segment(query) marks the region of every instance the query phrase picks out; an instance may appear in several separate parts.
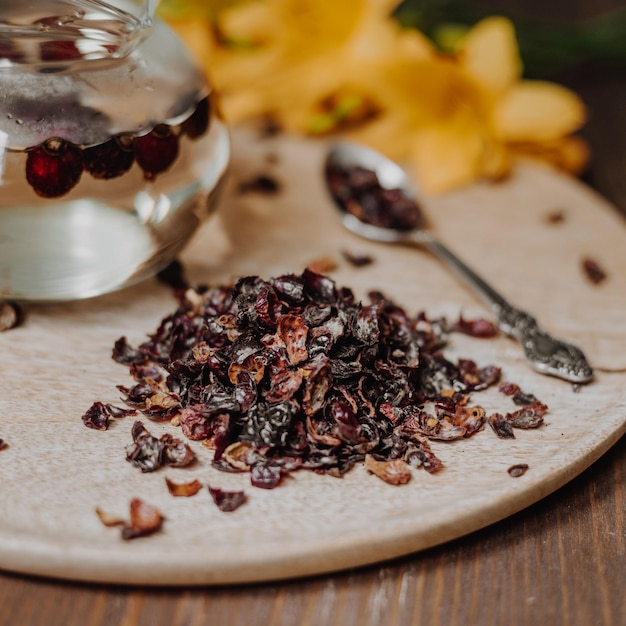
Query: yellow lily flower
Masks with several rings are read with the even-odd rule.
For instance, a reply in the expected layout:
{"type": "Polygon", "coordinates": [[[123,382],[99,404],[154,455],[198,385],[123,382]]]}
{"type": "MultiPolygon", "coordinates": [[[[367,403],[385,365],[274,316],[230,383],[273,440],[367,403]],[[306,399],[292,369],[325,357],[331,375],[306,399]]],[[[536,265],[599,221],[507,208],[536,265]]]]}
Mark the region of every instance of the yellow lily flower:
{"type": "MultiPolygon", "coordinates": [[[[368,69],[389,63],[399,54],[426,55],[432,53],[432,45],[417,31],[403,31],[389,15],[400,0],[354,0],[349,3],[339,3],[332,0],[254,0],[217,12],[216,26],[224,45],[193,46],[205,62],[220,93],[227,118],[233,122],[260,115],[272,114],[289,130],[306,131],[315,112],[331,99],[336,100],[339,93],[361,96],[363,100],[371,100],[370,95],[379,87],[368,77],[368,69]]],[[[180,21],[170,20],[187,41],[191,27],[180,21]]]]}
{"type": "Polygon", "coordinates": [[[342,93],[362,96],[364,100],[369,100],[369,94],[379,86],[370,82],[369,69],[388,61],[401,46],[409,46],[430,48],[430,44],[418,35],[409,38],[389,16],[398,0],[354,0],[350,3],[333,0],[274,0],[269,2],[251,2],[221,15],[220,28],[227,38],[255,42],[256,48],[225,51],[221,59],[227,62],[222,66],[218,58],[213,76],[221,92],[227,117],[234,121],[262,114],[273,114],[287,130],[306,131],[316,108],[323,108],[329,99],[340,100],[337,96],[342,93]]]}
{"type": "Polygon", "coordinates": [[[371,144],[397,159],[406,160],[414,167],[417,177],[425,191],[440,192],[484,178],[498,179],[509,173],[516,156],[538,158],[571,171],[580,171],[588,156],[584,142],[569,135],[581,126],[585,118],[584,107],[576,95],[563,87],[547,82],[520,80],[522,69],[512,24],[504,18],[488,18],[475,26],[461,43],[455,55],[422,61],[403,60],[387,70],[380,93],[385,102],[383,116],[355,133],[352,137],[371,144]]]}
{"type": "Polygon", "coordinates": [[[504,18],[489,18],[476,25],[460,42],[454,55],[440,55],[420,32],[401,29],[389,15],[399,0],[355,0],[347,4],[328,0],[250,0],[230,6],[231,0],[222,0],[210,20],[173,22],[205,62],[221,96],[226,118],[233,123],[256,116],[272,115],[286,130],[312,134],[343,132],[413,166],[423,189],[433,192],[444,191],[485,177],[495,179],[505,176],[518,156],[538,158],[574,172],[583,167],[588,155],[583,141],[571,136],[585,120],[584,106],[573,92],[552,83],[521,80],[522,67],[512,24],[504,18]]]}

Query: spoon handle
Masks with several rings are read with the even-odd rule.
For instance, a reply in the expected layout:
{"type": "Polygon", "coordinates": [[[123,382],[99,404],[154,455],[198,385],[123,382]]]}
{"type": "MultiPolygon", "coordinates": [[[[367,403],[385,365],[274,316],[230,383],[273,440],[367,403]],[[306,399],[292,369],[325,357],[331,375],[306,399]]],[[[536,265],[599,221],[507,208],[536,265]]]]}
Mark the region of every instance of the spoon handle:
{"type": "Polygon", "coordinates": [[[570,343],[557,339],[541,329],[534,317],[524,311],[513,306],[481,277],[443,244],[421,231],[414,241],[418,244],[425,247],[458,275],[461,279],[487,302],[496,317],[499,328],[506,334],[515,338],[522,344],[527,359],[536,370],[542,373],[556,376],[575,383],[589,382],[593,376],[593,371],[581,350],[570,343]]]}

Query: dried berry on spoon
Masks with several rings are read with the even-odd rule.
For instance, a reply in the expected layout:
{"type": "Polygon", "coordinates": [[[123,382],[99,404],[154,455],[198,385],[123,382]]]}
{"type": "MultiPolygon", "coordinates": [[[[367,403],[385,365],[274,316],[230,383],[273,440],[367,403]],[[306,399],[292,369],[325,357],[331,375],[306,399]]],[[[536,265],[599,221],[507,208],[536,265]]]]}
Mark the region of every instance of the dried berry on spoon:
{"type": "Polygon", "coordinates": [[[408,231],[420,228],[423,221],[423,214],[417,203],[406,195],[406,191],[398,188],[387,188],[382,185],[376,172],[359,166],[338,167],[329,165],[326,171],[326,175],[330,191],[335,199],[340,203],[345,210],[364,222],[379,227],[408,231]]]}

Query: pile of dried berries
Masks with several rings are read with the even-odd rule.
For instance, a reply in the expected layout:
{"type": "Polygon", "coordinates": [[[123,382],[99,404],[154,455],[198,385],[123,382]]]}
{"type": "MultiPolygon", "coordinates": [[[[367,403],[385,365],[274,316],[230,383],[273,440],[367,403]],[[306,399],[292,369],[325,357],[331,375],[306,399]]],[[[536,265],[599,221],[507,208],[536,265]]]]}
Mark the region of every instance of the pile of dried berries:
{"type": "Polygon", "coordinates": [[[210,118],[210,105],[209,98],[205,98],[199,102],[194,111],[179,127],[173,127],[166,124],[159,124],[148,133],[140,136],[134,136],[128,133],[118,134],[102,144],[88,147],[79,146],[59,137],[52,137],[38,145],[27,149],[26,172],[26,179],[36,193],[45,198],[59,197],[69,192],[79,182],[84,170],[97,179],[110,179],[118,177],[129,171],[135,161],[142,170],[147,180],[151,180],[171,167],[179,154],[179,135],[185,135],[195,140],[208,130],[210,118]]]}
{"type": "MultiPolygon", "coordinates": [[[[493,366],[479,367],[472,359],[448,360],[441,351],[446,339],[445,320],[429,320],[423,312],[414,317],[376,291],[369,294],[370,303],[359,303],[349,288],[338,289],[332,279],[307,269],[300,275],[286,275],[266,281],[254,276],[242,278],[235,285],[187,292],[177,311],[165,318],[154,334],[136,349],[123,337],[114,344],[113,359],[128,366],[136,384],[129,388],[118,386],[127,404],[152,420],[171,420],[191,440],[201,441],[214,451],[213,466],[221,471],[249,471],[253,486],[275,488],[286,474],[301,468],[340,477],[358,463],[364,462],[367,470],[393,485],[407,482],[411,468],[421,467],[435,473],[443,466],[429,446],[428,440],[449,441],[474,435],[488,422],[499,437],[510,438],[514,428],[533,428],[541,425],[547,407],[509,383],[499,389],[523,407],[511,413],[488,416],[482,406],[470,405],[470,393],[483,390],[500,382],[500,368],[493,366]]],[[[175,459],[189,458],[184,443],[168,436],[165,442],[150,435],[139,421],[133,428],[133,444],[127,449],[128,459],[142,468],[154,469],[175,451],[175,459]]]]}

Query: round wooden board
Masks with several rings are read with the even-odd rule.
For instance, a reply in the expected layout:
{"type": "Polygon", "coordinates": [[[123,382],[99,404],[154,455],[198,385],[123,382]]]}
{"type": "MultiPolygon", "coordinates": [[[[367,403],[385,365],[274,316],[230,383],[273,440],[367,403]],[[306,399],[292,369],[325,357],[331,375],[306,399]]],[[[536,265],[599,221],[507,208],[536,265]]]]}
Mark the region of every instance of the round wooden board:
{"type": "MultiPolygon", "coordinates": [[[[142,474],[124,460],[133,418],[114,420],[106,433],[86,429],[79,418],[95,399],[120,404],[115,385],[131,383],[126,369],[110,360],[112,344],[122,335],[139,344],[176,305],[170,290],[153,279],[114,294],[83,302],[29,306],[25,325],[0,335],[0,435],[8,444],[0,453],[0,569],[77,580],[119,583],[185,585],[257,581],[321,573],[389,559],[444,542],[500,520],[540,499],[573,478],[606,451],[626,431],[626,227],[614,210],[582,185],[548,170],[530,165],[521,167],[512,179],[500,185],[480,185],[438,198],[423,198],[424,207],[439,236],[513,302],[534,313],[546,329],[581,346],[598,372],[595,382],[576,391],[570,384],[532,372],[516,343],[504,337],[484,341],[453,334],[447,354],[502,366],[504,379],[515,382],[550,406],[544,427],[534,431],[518,431],[515,440],[499,440],[489,427],[468,439],[431,445],[446,467],[436,476],[415,469],[410,483],[394,488],[358,467],[341,479],[300,471],[272,492],[250,487],[247,474],[224,474],[210,468],[210,451],[192,442],[200,461],[192,467],[142,474]],[[125,518],[132,497],[139,497],[159,507],[166,519],[161,533],[129,542],[120,540],[119,529],[103,527],[95,512],[96,507],[125,518]],[[247,491],[248,502],[232,514],[218,511],[205,488],[193,498],[174,498],[166,491],[165,476],[179,483],[197,478],[206,485],[247,491]],[[581,259],[587,255],[595,257],[609,275],[603,283],[593,286],[581,271],[581,259]],[[517,463],[530,465],[520,478],[510,478],[506,469],[517,463]],[[557,211],[564,218],[556,224],[547,217],[557,211]]],[[[302,270],[308,263],[328,256],[338,261],[332,277],[363,298],[369,289],[380,289],[410,311],[457,318],[488,315],[480,303],[433,259],[419,251],[367,243],[340,229],[320,179],[325,145],[287,137],[264,139],[249,129],[235,132],[232,174],[218,215],[206,224],[182,257],[191,283],[222,284],[249,273],[269,277],[302,270]],[[241,193],[240,183],[267,173],[282,185],[278,194],[241,193]],[[359,269],[350,266],[341,252],[370,253],[375,263],[359,269]]],[[[511,411],[512,401],[495,390],[474,397],[489,410],[511,411]]],[[[147,422],[152,434],[180,433],[171,425],[147,422]]]]}

